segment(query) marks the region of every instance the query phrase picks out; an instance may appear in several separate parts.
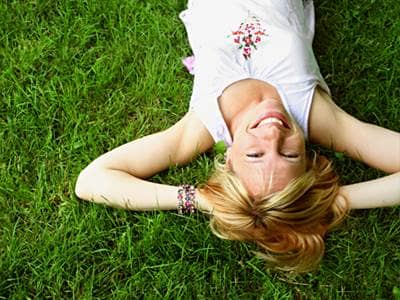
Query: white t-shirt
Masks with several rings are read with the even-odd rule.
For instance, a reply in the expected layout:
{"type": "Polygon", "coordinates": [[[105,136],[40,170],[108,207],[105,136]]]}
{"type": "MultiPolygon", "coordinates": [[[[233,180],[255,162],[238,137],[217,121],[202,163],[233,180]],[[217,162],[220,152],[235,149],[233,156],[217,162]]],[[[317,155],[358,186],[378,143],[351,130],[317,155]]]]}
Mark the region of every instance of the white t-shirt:
{"type": "Polygon", "coordinates": [[[193,91],[190,103],[190,110],[194,111],[209,131],[216,142],[223,140],[229,147],[232,142],[232,138],[219,108],[218,99],[225,88],[237,81],[249,78],[261,80],[267,82],[276,88],[288,113],[297,121],[307,137],[308,133],[308,117],[315,88],[318,84],[329,93],[329,89],[320,73],[312,48],[312,43],[314,32],[314,9],[312,1],[287,0],[193,0],[188,2],[188,9],[181,13],[180,17],[185,25],[190,43],[195,57],[193,91]]]}

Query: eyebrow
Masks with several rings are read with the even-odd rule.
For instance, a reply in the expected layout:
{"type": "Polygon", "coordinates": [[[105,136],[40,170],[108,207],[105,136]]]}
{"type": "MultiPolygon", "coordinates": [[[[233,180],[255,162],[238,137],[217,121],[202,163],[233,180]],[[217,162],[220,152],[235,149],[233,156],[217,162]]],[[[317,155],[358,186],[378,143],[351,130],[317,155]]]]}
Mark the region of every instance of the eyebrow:
{"type": "Polygon", "coordinates": [[[248,160],[244,159],[243,162],[249,165],[251,165],[263,163],[263,160],[248,160]]]}
{"type": "MultiPolygon", "coordinates": [[[[291,160],[287,158],[282,157],[282,158],[284,161],[289,163],[293,165],[298,165],[302,163],[302,160],[301,159],[297,160],[291,160]]],[[[246,164],[250,164],[261,163],[264,161],[262,159],[254,160],[249,160],[243,159],[243,160],[246,164]]]]}

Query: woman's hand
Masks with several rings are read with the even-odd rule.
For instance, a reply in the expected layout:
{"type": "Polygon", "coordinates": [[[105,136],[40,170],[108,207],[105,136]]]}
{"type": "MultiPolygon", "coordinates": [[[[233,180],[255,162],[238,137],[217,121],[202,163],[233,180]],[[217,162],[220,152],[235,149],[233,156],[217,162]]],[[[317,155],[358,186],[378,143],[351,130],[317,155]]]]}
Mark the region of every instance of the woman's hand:
{"type": "Polygon", "coordinates": [[[207,214],[211,214],[213,209],[213,208],[207,199],[200,193],[199,189],[196,188],[196,208],[200,211],[207,214]]]}

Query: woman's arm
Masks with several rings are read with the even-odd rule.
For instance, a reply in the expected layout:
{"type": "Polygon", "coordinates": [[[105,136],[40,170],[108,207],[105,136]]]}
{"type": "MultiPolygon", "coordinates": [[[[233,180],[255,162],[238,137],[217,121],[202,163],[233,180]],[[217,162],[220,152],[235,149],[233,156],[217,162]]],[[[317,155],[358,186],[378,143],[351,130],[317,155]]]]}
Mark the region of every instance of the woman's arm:
{"type": "MultiPolygon", "coordinates": [[[[192,113],[188,113],[182,119],[169,129],[130,142],[102,155],[87,166],[81,173],[78,178],[75,189],[77,196],[82,199],[121,208],[135,210],[150,210],[159,209],[163,210],[176,209],[177,205],[177,195],[178,187],[150,182],[145,179],[173,165],[187,163],[197,155],[206,151],[214,144],[212,138],[200,120],[192,113]]],[[[200,202],[200,209],[206,205],[200,202]]]]}
{"type": "Polygon", "coordinates": [[[373,180],[349,185],[343,186],[341,188],[339,194],[349,200],[350,208],[353,209],[360,209],[384,207],[400,205],[400,172],[373,180]]]}
{"type": "Polygon", "coordinates": [[[400,205],[400,133],[395,132],[378,126],[360,121],[346,113],[335,104],[328,95],[321,90],[317,88],[314,98],[313,106],[310,117],[310,135],[311,141],[344,153],[355,159],[359,160],[370,166],[381,170],[387,173],[395,173],[395,174],[378,179],[360,183],[344,186],[340,189],[340,194],[348,200],[351,208],[367,208],[400,205]]]}

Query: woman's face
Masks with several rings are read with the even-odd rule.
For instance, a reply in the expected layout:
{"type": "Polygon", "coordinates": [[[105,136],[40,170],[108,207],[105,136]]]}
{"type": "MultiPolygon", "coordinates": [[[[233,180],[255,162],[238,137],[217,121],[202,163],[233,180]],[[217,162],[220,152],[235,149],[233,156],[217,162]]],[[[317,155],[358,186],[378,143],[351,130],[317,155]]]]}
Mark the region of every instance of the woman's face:
{"type": "Polygon", "coordinates": [[[288,114],[279,99],[273,98],[269,98],[263,100],[252,107],[242,115],[238,121],[238,125],[233,134],[233,143],[227,154],[227,159],[231,168],[244,184],[249,193],[253,197],[258,198],[281,190],[293,179],[304,173],[306,169],[305,144],[304,134],[298,125],[288,114]]]}

